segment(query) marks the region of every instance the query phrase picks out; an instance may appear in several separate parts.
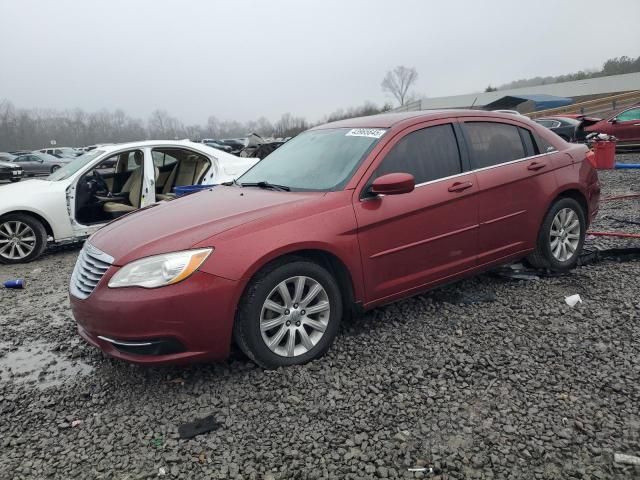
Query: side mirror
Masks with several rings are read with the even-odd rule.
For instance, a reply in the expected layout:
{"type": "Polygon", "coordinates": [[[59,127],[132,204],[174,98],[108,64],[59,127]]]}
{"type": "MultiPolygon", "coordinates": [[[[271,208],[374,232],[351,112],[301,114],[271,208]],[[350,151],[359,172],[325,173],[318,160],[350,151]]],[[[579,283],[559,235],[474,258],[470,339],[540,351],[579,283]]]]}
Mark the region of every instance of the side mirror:
{"type": "Polygon", "coordinates": [[[392,173],[376,178],[369,188],[369,192],[376,195],[382,194],[383,195],[392,195],[409,193],[415,189],[415,181],[413,175],[406,173],[392,173]]]}
{"type": "Polygon", "coordinates": [[[612,118],[609,122],[612,124],[616,124],[618,122],[617,118],[612,118]]]}

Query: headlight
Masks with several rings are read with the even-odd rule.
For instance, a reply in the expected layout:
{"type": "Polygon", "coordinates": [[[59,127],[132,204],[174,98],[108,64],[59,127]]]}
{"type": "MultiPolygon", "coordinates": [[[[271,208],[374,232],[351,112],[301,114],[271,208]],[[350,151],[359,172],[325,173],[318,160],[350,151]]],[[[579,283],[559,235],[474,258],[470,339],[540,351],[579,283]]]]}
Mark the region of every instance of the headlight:
{"type": "Polygon", "coordinates": [[[109,280],[108,287],[113,288],[137,286],[145,288],[155,288],[177,283],[187,278],[195,272],[213,251],[212,247],[204,249],[190,250],[152,256],[131,262],[123,267],[109,280]]]}

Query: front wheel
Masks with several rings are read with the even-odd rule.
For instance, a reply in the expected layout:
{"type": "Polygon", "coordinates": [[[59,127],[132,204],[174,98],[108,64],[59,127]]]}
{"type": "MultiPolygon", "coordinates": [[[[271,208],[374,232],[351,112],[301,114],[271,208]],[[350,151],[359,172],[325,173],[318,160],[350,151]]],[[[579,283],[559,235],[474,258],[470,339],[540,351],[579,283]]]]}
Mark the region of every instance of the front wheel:
{"type": "Polygon", "coordinates": [[[583,247],[586,230],[585,212],[580,204],[574,198],[561,198],[553,204],[547,213],[540,229],[535,250],[527,257],[528,263],[537,268],[544,268],[556,271],[566,271],[575,267],[583,247]]]}
{"type": "Polygon", "coordinates": [[[55,165],[51,167],[51,173],[53,173],[59,169],[60,167],[59,165],[55,165]]]}
{"type": "Polygon", "coordinates": [[[23,263],[31,261],[40,256],[46,247],[47,241],[47,236],[46,231],[41,222],[31,216],[22,214],[9,214],[0,218],[0,263],[10,264],[23,263]]]}
{"type": "Polygon", "coordinates": [[[323,266],[301,259],[291,258],[271,265],[256,275],[249,285],[240,303],[234,327],[234,339],[243,352],[264,369],[305,363],[321,356],[329,349],[337,334],[343,308],[340,290],[334,277],[323,266]]]}

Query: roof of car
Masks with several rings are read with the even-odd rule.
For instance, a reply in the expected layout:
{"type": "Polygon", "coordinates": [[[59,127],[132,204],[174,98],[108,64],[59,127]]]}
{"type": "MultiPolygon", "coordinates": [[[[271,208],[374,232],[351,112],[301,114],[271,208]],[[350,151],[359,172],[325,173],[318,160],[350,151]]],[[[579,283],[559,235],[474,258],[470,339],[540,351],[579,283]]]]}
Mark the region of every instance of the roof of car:
{"type": "Polygon", "coordinates": [[[205,153],[210,156],[215,158],[219,161],[228,161],[247,160],[237,156],[209,146],[203,143],[193,142],[189,140],[146,140],[144,141],[123,143],[117,144],[111,144],[100,146],[94,149],[108,153],[129,149],[148,147],[185,147],[195,149],[205,153]]]}
{"type": "Polygon", "coordinates": [[[314,129],[335,128],[390,128],[400,123],[403,123],[409,120],[420,121],[442,118],[465,116],[483,116],[508,119],[513,120],[515,116],[512,114],[497,112],[480,110],[462,109],[441,109],[437,110],[429,110],[406,112],[402,112],[386,113],[368,116],[352,118],[329,123],[314,127],[314,129]]]}

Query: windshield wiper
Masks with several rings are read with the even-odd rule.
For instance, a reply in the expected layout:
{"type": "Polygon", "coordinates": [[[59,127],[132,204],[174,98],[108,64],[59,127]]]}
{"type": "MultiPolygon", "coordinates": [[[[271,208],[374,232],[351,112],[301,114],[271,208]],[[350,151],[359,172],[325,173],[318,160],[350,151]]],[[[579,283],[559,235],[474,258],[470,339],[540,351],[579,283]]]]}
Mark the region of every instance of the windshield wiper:
{"type": "Polygon", "coordinates": [[[290,191],[290,187],[282,185],[274,184],[270,183],[266,181],[258,181],[260,182],[248,183],[241,183],[240,185],[244,187],[251,187],[256,186],[263,189],[269,189],[279,191],[290,191]]]}
{"type": "Polygon", "coordinates": [[[231,181],[223,182],[222,181],[221,185],[228,186],[232,186],[234,185],[242,187],[243,185],[239,183],[236,179],[237,178],[233,178],[231,181]]]}

